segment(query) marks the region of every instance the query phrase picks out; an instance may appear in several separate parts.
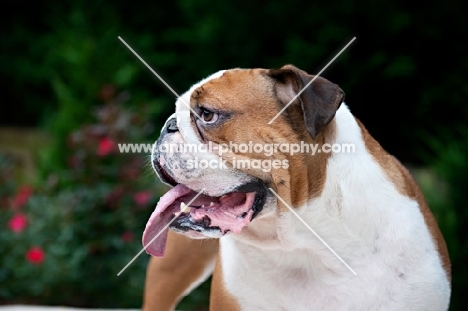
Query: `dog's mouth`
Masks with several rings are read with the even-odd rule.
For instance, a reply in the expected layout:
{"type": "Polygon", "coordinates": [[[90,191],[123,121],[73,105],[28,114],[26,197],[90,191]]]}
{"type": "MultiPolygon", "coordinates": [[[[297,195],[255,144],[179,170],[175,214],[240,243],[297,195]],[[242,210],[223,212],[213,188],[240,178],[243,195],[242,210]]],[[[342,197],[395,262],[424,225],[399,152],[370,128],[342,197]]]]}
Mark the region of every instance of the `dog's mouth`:
{"type": "Polygon", "coordinates": [[[143,244],[147,253],[154,256],[160,257],[164,255],[168,231],[168,227],[176,231],[183,232],[193,231],[201,233],[207,236],[221,236],[230,232],[239,233],[244,227],[248,225],[263,208],[267,194],[266,186],[260,179],[240,186],[233,191],[217,197],[197,193],[181,183],[176,185],[164,195],[160,199],[146,226],[143,236],[143,244]]]}

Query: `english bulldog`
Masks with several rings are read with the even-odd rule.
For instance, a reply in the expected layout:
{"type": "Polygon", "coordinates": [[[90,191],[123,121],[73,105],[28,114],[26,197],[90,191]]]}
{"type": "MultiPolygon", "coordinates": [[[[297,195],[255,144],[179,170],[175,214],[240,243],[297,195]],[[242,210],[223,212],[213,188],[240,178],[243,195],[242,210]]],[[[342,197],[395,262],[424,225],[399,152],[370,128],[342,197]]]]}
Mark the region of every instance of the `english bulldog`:
{"type": "Polygon", "coordinates": [[[302,93],[298,94],[315,77],[291,65],[278,69],[234,69],[218,72],[194,85],[176,101],[176,112],[166,121],[152,154],[152,165],[161,180],[172,188],[161,198],[147,224],[143,236],[143,244],[147,252],[153,256],[148,267],[143,310],[173,310],[181,298],[212,274],[210,311],[260,310],[448,310],[451,290],[451,272],[447,248],[435,220],[414,180],[400,162],[384,150],[343,102],[345,93],[335,84],[319,76],[302,93]],[[317,146],[317,152],[293,152],[278,146],[286,144],[317,146]],[[277,146],[272,153],[256,152],[255,148],[224,148],[229,145],[277,146]],[[338,149],[325,146],[354,145],[352,152],[325,152],[338,149]],[[162,148],[166,145],[206,147],[182,151],[162,148]],[[239,159],[252,165],[238,166],[239,159]]]}

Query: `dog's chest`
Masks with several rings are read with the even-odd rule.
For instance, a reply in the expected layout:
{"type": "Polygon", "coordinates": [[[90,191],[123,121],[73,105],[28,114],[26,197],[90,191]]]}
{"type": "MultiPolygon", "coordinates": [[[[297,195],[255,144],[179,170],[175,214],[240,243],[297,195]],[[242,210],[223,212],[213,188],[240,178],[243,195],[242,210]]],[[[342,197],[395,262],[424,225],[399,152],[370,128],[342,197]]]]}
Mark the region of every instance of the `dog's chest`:
{"type": "Polygon", "coordinates": [[[223,239],[221,250],[222,254],[223,277],[226,282],[227,288],[238,301],[243,310],[334,310],[346,310],[345,298],[350,294],[348,288],[353,282],[351,272],[340,269],[339,264],[333,260],[325,266],[318,257],[310,256],[310,252],[304,252],[300,251],[287,254],[271,251],[262,254],[253,252],[227,239],[223,239]]]}
{"type": "MultiPolygon", "coordinates": [[[[324,241],[328,241],[332,247],[359,275],[354,275],[333,253],[294,217],[286,226],[285,238],[292,244],[294,249],[262,250],[257,245],[254,247],[228,236],[221,239],[222,273],[226,286],[241,306],[242,310],[444,310],[447,293],[437,288],[437,284],[445,284],[444,273],[440,268],[440,263],[426,231],[423,219],[416,208],[411,208],[412,201],[401,196],[402,201],[393,203],[405,207],[399,208],[400,212],[385,216],[386,224],[370,220],[360,222],[354,227],[345,226],[340,217],[336,218],[328,212],[320,212],[302,215],[308,224],[320,234],[324,241]],[[405,225],[406,218],[414,219],[413,223],[405,225]],[[410,243],[412,239],[419,241],[419,244],[410,243]]],[[[308,210],[325,211],[325,207],[308,210]]],[[[366,208],[364,201],[361,208],[366,208]]]]}

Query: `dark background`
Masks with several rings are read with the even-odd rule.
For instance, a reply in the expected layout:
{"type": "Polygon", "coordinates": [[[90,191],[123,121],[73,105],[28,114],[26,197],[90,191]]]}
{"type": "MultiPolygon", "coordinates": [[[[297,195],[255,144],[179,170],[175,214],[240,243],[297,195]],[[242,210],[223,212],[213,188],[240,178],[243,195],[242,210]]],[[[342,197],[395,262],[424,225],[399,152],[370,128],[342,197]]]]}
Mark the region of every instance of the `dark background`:
{"type": "MultiPolygon", "coordinates": [[[[324,72],[323,76],[340,85],[346,92],[348,105],[385,147],[404,161],[420,163],[420,158],[414,151],[421,143],[421,135],[426,131],[437,133],[441,129],[465,123],[468,106],[463,104],[468,92],[465,78],[467,66],[467,28],[463,13],[467,6],[461,1],[427,1],[421,6],[392,1],[341,1],[313,2],[295,0],[262,4],[249,1],[178,1],[164,4],[150,1],[115,2],[97,1],[76,1],[73,5],[30,2],[12,3],[1,21],[2,36],[0,40],[2,48],[0,81],[3,91],[3,107],[9,109],[0,115],[0,125],[35,126],[54,113],[59,104],[50,83],[55,77],[66,79],[74,71],[87,70],[91,79],[102,82],[136,85],[155,97],[173,97],[115,38],[119,34],[145,58],[178,92],[182,92],[194,82],[217,70],[238,67],[255,67],[274,68],[291,63],[311,73],[317,73],[353,36],[358,38],[341,57],[324,72]],[[73,55],[61,56],[59,44],[70,44],[62,50],[89,49],[85,68],[74,68],[79,65],[73,55]],[[116,81],[115,71],[132,62],[135,73],[126,81],[116,81]],[[114,58],[114,68],[107,64],[112,62],[107,58],[114,58]]],[[[86,111],[88,104],[82,103],[82,110],[86,111]]]]}
{"type": "Polygon", "coordinates": [[[453,310],[461,310],[466,287],[468,250],[465,225],[468,215],[464,204],[467,190],[468,96],[468,24],[466,20],[467,2],[450,0],[441,2],[432,0],[421,3],[404,1],[277,1],[273,2],[185,0],[163,2],[149,1],[96,1],[78,0],[71,3],[19,1],[4,7],[0,21],[0,73],[1,97],[0,126],[36,128],[45,131],[53,140],[49,160],[39,161],[39,179],[51,171],[66,167],[66,152],[60,146],[72,130],[92,120],[91,109],[102,104],[100,97],[104,85],[110,85],[120,92],[128,92],[132,98],[126,105],[137,111],[141,103],[153,103],[145,113],[156,132],[173,109],[174,96],[116,37],[121,36],[180,94],[195,82],[220,69],[257,67],[274,68],[290,63],[313,74],[319,72],[340,49],[355,36],[356,41],[321,75],[339,85],[346,92],[346,103],[383,147],[406,164],[423,170],[420,182],[447,240],[453,263],[453,310]]]}

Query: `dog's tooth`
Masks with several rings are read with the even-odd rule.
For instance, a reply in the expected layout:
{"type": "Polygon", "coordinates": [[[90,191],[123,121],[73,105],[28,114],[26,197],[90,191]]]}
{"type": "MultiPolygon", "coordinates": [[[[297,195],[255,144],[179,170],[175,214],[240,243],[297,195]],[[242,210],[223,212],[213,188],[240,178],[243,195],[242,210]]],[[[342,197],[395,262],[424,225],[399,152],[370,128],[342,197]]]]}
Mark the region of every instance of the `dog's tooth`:
{"type": "Polygon", "coordinates": [[[219,198],[222,199],[228,196],[226,195],[224,195],[219,198]]]}
{"type": "Polygon", "coordinates": [[[180,210],[181,212],[185,211],[188,207],[183,201],[180,205],[180,210]]]}
{"type": "Polygon", "coordinates": [[[214,204],[214,202],[210,202],[210,206],[213,206],[214,204]]]}

